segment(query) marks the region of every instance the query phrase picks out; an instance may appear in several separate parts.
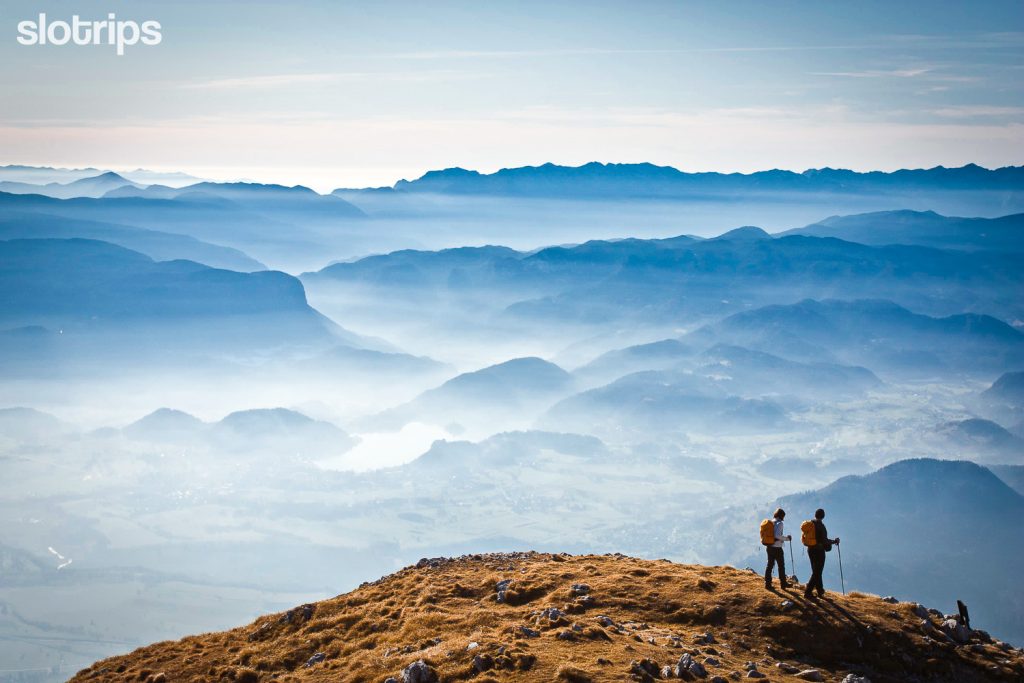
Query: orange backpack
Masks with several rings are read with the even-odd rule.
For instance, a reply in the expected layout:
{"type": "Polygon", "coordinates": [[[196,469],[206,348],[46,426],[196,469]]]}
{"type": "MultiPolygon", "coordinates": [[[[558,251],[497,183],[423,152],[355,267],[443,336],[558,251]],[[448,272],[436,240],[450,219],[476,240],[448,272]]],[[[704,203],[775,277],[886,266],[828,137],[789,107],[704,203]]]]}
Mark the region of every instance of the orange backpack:
{"type": "Polygon", "coordinates": [[[775,543],[775,537],[774,524],[773,520],[765,519],[760,525],[760,535],[762,544],[769,547],[775,543]]]}
{"type": "Polygon", "coordinates": [[[816,534],[816,528],[814,522],[810,520],[802,522],[800,527],[802,544],[808,547],[812,547],[817,545],[816,534]]]}

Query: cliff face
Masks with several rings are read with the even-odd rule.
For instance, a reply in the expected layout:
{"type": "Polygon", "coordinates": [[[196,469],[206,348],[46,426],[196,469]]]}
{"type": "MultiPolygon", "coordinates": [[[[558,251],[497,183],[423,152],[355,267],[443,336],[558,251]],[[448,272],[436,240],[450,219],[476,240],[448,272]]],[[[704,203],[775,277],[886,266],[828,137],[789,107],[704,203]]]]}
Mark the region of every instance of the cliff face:
{"type": "MultiPolygon", "coordinates": [[[[801,587],[767,592],[761,577],[750,570],[685,565],[613,555],[585,556],[516,553],[429,559],[338,597],[260,618],[245,627],[146,646],[129,654],[101,661],[76,675],[72,681],[236,681],[240,683],[311,680],[422,683],[434,681],[616,681],[673,678],[722,682],[743,678],[779,681],[1016,681],[1024,678],[1024,653],[979,631],[969,631],[922,606],[869,595],[832,593],[820,600],[804,600],[801,587]]],[[[955,595],[945,607],[955,612],[955,595]]]]}

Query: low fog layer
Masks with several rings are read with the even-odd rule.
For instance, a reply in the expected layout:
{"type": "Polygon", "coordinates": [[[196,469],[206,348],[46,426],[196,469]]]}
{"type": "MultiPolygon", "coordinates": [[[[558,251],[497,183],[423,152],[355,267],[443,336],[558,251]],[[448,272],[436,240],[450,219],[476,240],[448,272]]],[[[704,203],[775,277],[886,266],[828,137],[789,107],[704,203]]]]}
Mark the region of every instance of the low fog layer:
{"type": "MultiPolygon", "coordinates": [[[[828,509],[829,532],[842,537],[847,588],[896,595],[950,612],[958,597],[969,603],[974,624],[1019,644],[1024,641],[1017,577],[1024,496],[1024,327],[1022,215],[993,216],[988,198],[1012,209],[1020,196],[1015,171],[972,169],[889,178],[891,185],[822,190],[820,178],[786,176],[736,205],[748,218],[691,230],[742,178],[648,180],[652,169],[601,167],[601,183],[545,167],[492,179],[448,173],[380,191],[341,191],[328,198],[301,188],[210,184],[156,187],[142,181],[82,175],[45,192],[0,195],[0,389],[0,586],[0,659],[28,680],[59,680],[101,656],[184,634],[233,626],[263,613],[339,593],[426,556],[515,549],[621,553],[762,568],[756,524],[780,503],[793,530],[820,505],[828,509]],[[925,212],[950,201],[987,217],[966,219],[925,212]],[[901,210],[826,218],[852,203],[901,210]],[[117,184],[96,197],[56,198],[99,184],[117,184]],[[791,194],[809,215],[790,221],[791,194]],[[422,228],[437,222],[450,231],[428,238],[422,228]],[[957,537],[955,556],[934,535],[957,537]]],[[[796,574],[806,579],[806,558],[797,557],[796,574]]],[[[833,559],[825,584],[838,587],[833,559]]]]}

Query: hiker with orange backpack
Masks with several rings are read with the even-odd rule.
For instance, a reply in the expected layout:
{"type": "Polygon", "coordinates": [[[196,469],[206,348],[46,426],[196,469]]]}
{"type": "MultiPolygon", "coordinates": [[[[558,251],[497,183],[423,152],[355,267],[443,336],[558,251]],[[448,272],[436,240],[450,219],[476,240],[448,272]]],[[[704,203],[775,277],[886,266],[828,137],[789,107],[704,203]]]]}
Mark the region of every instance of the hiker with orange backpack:
{"type": "Polygon", "coordinates": [[[806,521],[801,524],[801,531],[802,543],[806,546],[812,570],[812,575],[805,588],[804,597],[809,599],[814,597],[813,591],[817,591],[819,597],[823,597],[825,593],[822,580],[822,575],[826,560],[826,552],[830,551],[833,545],[839,546],[840,538],[828,539],[827,530],[823,522],[825,511],[819,508],[815,513],[815,519],[806,521]]]}
{"type": "Polygon", "coordinates": [[[784,550],[784,542],[793,538],[785,535],[783,521],[785,517],[785,511],[780,508],[774,512],[773,519],[761,521],[760,532],[762,544],[766,546],[767,558],[767,565],[765,573],[765,583],[766,589],[772,589],[772,576],[773,568],[777,563],[781,588],[785,589],[789,587],[785,571],[784,550]]]}

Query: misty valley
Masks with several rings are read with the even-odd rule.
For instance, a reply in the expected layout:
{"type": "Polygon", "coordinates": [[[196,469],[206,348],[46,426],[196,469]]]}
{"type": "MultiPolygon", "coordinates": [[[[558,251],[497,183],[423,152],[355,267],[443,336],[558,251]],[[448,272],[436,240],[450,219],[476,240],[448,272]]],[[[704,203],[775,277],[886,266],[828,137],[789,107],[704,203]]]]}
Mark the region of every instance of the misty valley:
{"type": "MultiPolygon", "coordinates": [[[[148,643],[243,624],[259,615],[335,595],[426,557],[518,550],[607,553],[764,570],[757,523],[782,505],[792,532],[820,506],[842,542],[846,589],[896,596],[948,611],[964,600],[977,627],[1018,645],[1024,643],[1024,598],[1018,588],[1024,535],[1024,166],[989,170],[975,166],[863,174],[829,168],[798,173],[692,174],[647,164],[547,165],[484,174],[451,168],[388,187],[317,193],[304,187],[211,182],[183,175],[0,166],[0,658],[11,681],[60,681],[100,658],[148,643]]],[[[810,574],[807,556],[794,540],[797,577],[810,574]]],[[[824,581],[831,591],[840,585],[839,566],[829,562],[824,581]]]]}

